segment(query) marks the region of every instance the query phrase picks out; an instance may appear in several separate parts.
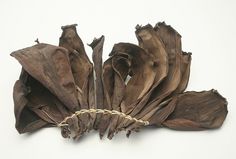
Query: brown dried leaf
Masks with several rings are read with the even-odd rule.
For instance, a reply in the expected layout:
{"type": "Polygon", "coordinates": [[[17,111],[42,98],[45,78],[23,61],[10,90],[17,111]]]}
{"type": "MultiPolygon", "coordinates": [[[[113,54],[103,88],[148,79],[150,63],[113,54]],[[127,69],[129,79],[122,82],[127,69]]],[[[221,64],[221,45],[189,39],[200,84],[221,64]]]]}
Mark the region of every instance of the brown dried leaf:
{"type": "MultiPolygon", "coordinates": [[[[92,56],[94,64],[95,78],[95,102],[96,108],[103,109],[104,109],[104,93],[103,88],[102,71],[102,66],[103,62],[102,59],[103,47],[105,38],[106,37],[102,36],[98,39],[94,39],[92,43],[88,46],[91,46],[93,50],[93,54],[92,56]]],[[[97,114],[94,122],[94,126],[93,126],[95,130],[98,129],[99,129],[100,133],[100,136],[102,136],[104,129],[99,125],[103,124],[102,122],[102,118],[103,118],[101,114],[97,114]]]]}
{"type": "Polygon", "coordinates": [[[13,94],[14,104],[14,109],[16,121],[15,126],[19,133],[21,133],[32,132],[41,128],[42,127],[46,126],[48,123],[39,117],[27,107],[28,100],[27,100],[26,96],[28,93],[27,89],[24,83],[20,80],[19,80],[15,82],[13,94]]]}
{"type": "Polygon", "coordinates": [[[174,91],[176,90],[181,80],[181,56],[182,52],[181,47],[181,36],[170,26],[168,26],[164,23],[158,23],[154,29],[155,29],[156,33],[163,43],[165,47],[165,49],[168,55],[168,60],[169,68],[167,77],[161,82],[159,86],[158,86],[152,91],[151,96],[148,103],[147,104],[140,114],[137,115],[137,118],[141,118],[145,120],[148,120],[159,108],[159,104],[174,91]]]}
{"type": "Polygon", "coordinates": [[[228,111],[227,110],[227,103],[226,99],[221,96],[216,90],[209,90],[211,91],[193,92],[188,92],[178,95],[177,103],[174,111],[173,112],[167,119],[163,124],[164,126],[172,129],[181,130],[196,130],[209,129],[222,127],[221,126],[226,117],[228,111]]]}
{"type": "Polygon", "coordinates": [[[61,47],[45,44],[38,44],[34,46],[13,52],[11,55],[17,59],[23,67],[20,79],[15,83],[13,96],[15,108],[16,128],[20,133],[29,132],[33,131],[45,126],[59,125],[62,129],[61,133],[63,137],[71,137],[78,139],[87,132],[93,129],[98,130],[101,139],[108,128],[108,138],[111,139],[116,133],[126,128],[128,137],[132,131],[138,131],[143,127],[147,125],[164,126],[172,129],[181,130],[198,130],[216,128],[221,126],[227,114],[227,101],[215,90],[199,92],[189,92],[183,93],[187,86],[190,74],[191,54],[183,52],[181,46],[181,35],[171,27],[162,22],[157,24],[154,28],[149,24],[143,27],[137,26],[135,32],[140,46],[128,43],[121,43],[115,44],[110,55],[109,59],[105,61],[103,66],[102,56],[104,40],[104,36],[93,41],[90,45],[93,50],[93,56],[94,68],[85,51],[84,45],[77,33],[75,24],[62,27],[62,33],[59,44],[61,47]]]}
{"type": "MultiPolygon", "coordinates": [[[[88,109],[89,107],[88,99],[89,97],[89,81],[93,73],[92,68],[92,64],[89,59],[85,51],[83,42],[82,41],[78,35],[76,29],[76,24],[72,25],[68,25],[62,27],[63,32],[60,38],[59,46],[61,46],[65,48],[69,51],[69,55],[70,59],[71,69],[78,91],[78,97],[81,109],[88,109]]],[[[92,83],[90,82],[90,84],[94,84],[92,83]]],[[[90,97],[91,99],[91,94],[90,97]]]]}
{"type": "Polygon", "coordinates": [[[33,78],[25,71],[22,68],[22,73],[19,80],[16,83],[14,89],[14,94],[13,94],[15,106],[16,123],[16,127],[20,133],[29,132],[33,131],[43,126],[51,124],[56,125],[61,121],[67,116],[71,114],[66,110],[64,105],[41,84],[33,78]]]}
{"type": "Polygon", "coordinates": [[[176,94],[184,92],[184,91],[187,87],[189,79],[190,73],[191,57],[191,53],[182,52],[181,57],[181,76],[182,74],[181,80],[178,86],[174,92],[171,94],[176,94]]]}
{"type": "Polygon", "coordinates": [[[121,104],[121,111],[127,113],[131,112],[134,108],[135,104],[139,100],[147,93],[153,84],[155,76],[156,76],[156,65],[155,61],[153,61],[151,56],[148,54],[141,48],[133,44],[127,43],[119,43],[115,45],[114,45],[113,49],[110,55],[114,55],[121,56],[127,55],[127,59],[131,62],[126,62],[130,67],[128,71],[127,69],[125,76],[123,77],[126,77],[128,72],[131,76],[131,77],[126,86],[125,91],[124,98],[121,104]]]}
{"type": "Polygon", "coordinates": [[[37,45],[13,52],[11,55],[17,59],[25,70],[34,78],[41,83],[56,96],[63,102],[68,109],[73,110],[78,109],[77,94],[75,87],[75,83],[72,74],[68,56],[68,51],[64,48],[51,45],[47,44],[37,44],[37,45]]]}
{"type": "Polygon", "coordinates": [[[115,73],[112,66],[112,59],[110,58],[106,60],[103,65],[103,77],[102,75],[103,80],[104,96],[104,106],[107,108],[105,109],[111,110],[112,108],[112,99],[114,88],[114,75],[115,73]]]}
{"type": "Polygon", "coordinates": [[[137,29],[135,33],[139,42],[139,46],[143,48],[152,58],[155,62],[156,69],[155,70],[156,74],[155,77],[154,82],[151,88],[148,92],[143,98],[141,102],[137,105],[131,113],[132,114],[129,115],[134,116],[140,112],[145,105],[149,98],[152,92],[168,74],[168,55],[160,38],[153,28],[149,23],[148,25],[147,25],[143,27],[137,26],[136,29],[137,29]]]}
{"type": "Polygon", "coordinates": [[[95,78],[95,104],[97,107],[98,108],[103,108],[104,105],[103,100],[104,98],[102,78],[102,66],[103,62],[102,60],[102,56],[104,41],[105,37],[103,36],[102,36],[98,39],[94,39],[92,43],[88,46],[91,46],[93,50],[93,56],[92,54],[94,64],[95,78]]]}

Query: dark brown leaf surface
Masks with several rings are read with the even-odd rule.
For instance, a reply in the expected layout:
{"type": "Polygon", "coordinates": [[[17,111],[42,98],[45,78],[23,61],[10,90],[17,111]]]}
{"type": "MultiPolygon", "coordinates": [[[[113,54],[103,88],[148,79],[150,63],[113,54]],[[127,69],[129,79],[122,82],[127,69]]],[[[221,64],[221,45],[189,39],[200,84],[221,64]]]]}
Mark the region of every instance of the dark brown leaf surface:
{"type": "Polygon", "coordinates": [[[206,129],[219,128],[223,123],[227,114],[227,103],[226,99],[221,96],[216,90],[209,90],[211,91],[195,92],[188,92],[178,95],[177,99],[177,103],[173,112],[167,119],[163,124],[165,126],[173,129],[180,130],[199,130],[206,129]]]}
{"type": "Polygon", "coordinates": [[[15,57],[20,63],[25,70],[33,77],[41,83],[48,89],[64,103],[70,110],[74,110],[78,109],[78,105],[76,87],[72,73],[69,61],[69,52],[64,48],[51,45],[47,44],[38,44],[31,47],[16,51],[11,54],[11,56],[15,57]]]}

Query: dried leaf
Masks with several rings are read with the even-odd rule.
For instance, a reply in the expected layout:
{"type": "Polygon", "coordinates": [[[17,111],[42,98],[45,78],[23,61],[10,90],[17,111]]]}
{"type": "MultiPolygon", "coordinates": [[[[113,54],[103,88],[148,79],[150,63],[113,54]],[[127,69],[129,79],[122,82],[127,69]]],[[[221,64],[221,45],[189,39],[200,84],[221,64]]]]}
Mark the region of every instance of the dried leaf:
{"type": "Polygon", "coordinates": [[[199,130],[217,128],[221,126],[227,115],[227,101],[215,90],[199,92],[189,92],[183,93],[187,86],[190,74],[191,54],[182,51],[180,34],[170,26],[163,23],[157,23],[154,28],[149,24],[143,27],[139,26],[136,27],[136,36],[139,42],[139,46],[129,43],[119,43],[115,44],[107,60],[103,63],[102,56],[104,40],[104,36],[94,40],[90,45],[93,50],[92,56],[94,65],[91,63],[85,51],[84,44],[77,33],[75,24],[61,27],[63,31],[60,38],[59,47],[41,43],[34,46],[13,52],[11,55],[17,59],[23,67],[20,79],[16,81],[13,94],[16,123],[16,128],[19,133],[31,132],[46,126],[56,126],[61,127],[61,133],[63,137],[68,138],[79,139],[85,134],[93,129],[98,130],[101,139],[108,131],[108,138],[111,139],[115,134],[122,130],[127,130],[127,138],[133,131],[137,132],[142,128],[149,125],[160,127],[166,127],[178,130],[199,130]]]}
{"type": "Polygon", "coordinates": [[[160,38],[153,28],[149,23],[148,25],[147,25],[143,27],[137,26],[136,29],[137,29],[135,33],[139,42],[139,46],[141,47],[154,59],[156,68],[156,75],[152,87],[148,92],[143,98],[141,102],[137,105],[131,113],[130,115],[133,116],[140,112],[145,105],[149,98],[152,92],[168,74],[168,55],[160,38]]]}
{"type": "Polygon", "coordinates": [[[14,98],[14,109],[16,121],[15,126],[19,133],[21,133],[32,132],[41,128],[42,127],[46,126],[48,123],[39,117],[27,107],[28,99],[27,101],[26,95],[28,94],[27,89],[24,83],[20,80],[17,80],[14,86],[13,100],[14,98]]]}
{"type": "Polygon", "coordinates": [[[73,110],[78,109],[77,94],[75,87],[75,83],[72,74],[69,61],[68,55],[68,51],[64,48],[51,45],[47,44],[38,44],[31,47],[16,51],[10,54],[14,57],[19,61],[22,66],[30,75],[41,83],[63,102],[68,109],[73,110]]]}
{"type": "Polygon", "coordinates": [[[66,117],[71,114],[66,110],[64,105],[53,95],[44,87],[24,70],[22,68],[22,73],[19,80],[15,84],[13,97],[14,97],[15,108],[16,122],[16,127],[20,133],[27,132],[31,132],[44,126],[51,124],[56,125],[66,117]]]}
{"type": "Polygon", "coordinates": [[[81,109],[87,109],[89,108],[88,104],[89,92],[89,76],[91,79],[92,73],[93,75],[92,68],[92,64],[89,59],[85,51],[83,42],[82,41],[78,35],[76,29],[76,25],[74,24],[75,25],[71,25],[63,26],[62,28],[63,32],[60,38],[59,46],[61,46],[65,48],[69,51],[70,62],[71,66],[71,70],[78,90],[79,96],[79,101],[81,109]]]}
{"type": "Polygon", "coordinates": [[[178,95],[177,103],[174,111],[173,112],[167,119],[163,124],[164,126],[172,129],[181,130],[199,130],[206,129],[219,128],[223,123],[226,117],[228,111],[227,110],[227,103],[226,99],[221,96],[216,90],[209,90],[211,91],[195,92],[188,92],[178,95]]]}
{"type": "Polygon", "coordinates": [[[168,60],[169,68],[167,76],[152,92],[151,96],[148,103],[147,104],[140,114],[137,115],[137,118],[141,118],[145,120],[148,120],[159,108],[159,104],[174,91],[176,90],[181,80],[181,61],[180,57],[182,52],[181,47],[181,36],[170,26],[165,25],[165,23],[161,23],[158,25],[156,25],[155,30],[157,34],[160,38],[163,43],[165,47],[165,49],[168,55],[168,60]]]}
{"type": "Polygon", "coordinates": [[[132,111],[134,109],[135,103],[145,95],[149,90],[153,84],[155,76],[156,76],[156,65],[155,61],[153,61],[151,56],[144,51],[143,49],[133,44],[127,43],[119,43],[114,46],[112,51],[110,55],[115,55],[119,56],[126,54],[129,61],[131,62],[127,62],[130,66],[130,72],[128,69],[127,72],[129,71],[131,76],[131,78],[128,82],[126,87],[125,92],[124,98],[121,104],[121,108],[122,112],[128,113],[132,111]]]}
{"type": "MultiPolygon", "coordinates": [[[[98,39],[94,39],[92,43],[89,45],[92,47],[93,51],[93,57],[95,76],[95,102],[96,108],[103,109],[104,109],[104,95],[103,88],[102,71],[102,66],[103,62],[102,59],[103,47],[105,38],[106,37],[102,36],[98,39]]],[[[97,113],[94,125],[94,129],[100,129],[100,136],[102,136],[104,129],[103,131],[103,127],[99,126],[102,124],[102,115],[97,113]]]]}

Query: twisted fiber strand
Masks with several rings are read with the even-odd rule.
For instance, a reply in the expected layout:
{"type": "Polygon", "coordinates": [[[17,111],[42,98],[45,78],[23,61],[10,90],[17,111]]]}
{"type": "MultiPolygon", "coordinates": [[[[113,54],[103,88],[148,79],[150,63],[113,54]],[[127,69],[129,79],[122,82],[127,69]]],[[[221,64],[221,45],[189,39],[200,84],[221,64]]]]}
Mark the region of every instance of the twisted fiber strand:
{"type": "Polygon", "coordinates": [[[73,118],[75,116],[80,116],[81,114],[88,113],[93,113],[100,114],[98,113],[107,114],[114,115],[118,115],[122,117],[130,120],[133,121],[144,124],[145,125],[149,125],[149,121],[145,121],[140,119],[137,119],[126,114],[115,110],[99,109],[82,109],[78,111],[77,111],[73,114],[72,115],[67,117],[61,122],[57,125],[58,127],[67,126],[68,124],[66,123],[68,119],[73,118]]]}

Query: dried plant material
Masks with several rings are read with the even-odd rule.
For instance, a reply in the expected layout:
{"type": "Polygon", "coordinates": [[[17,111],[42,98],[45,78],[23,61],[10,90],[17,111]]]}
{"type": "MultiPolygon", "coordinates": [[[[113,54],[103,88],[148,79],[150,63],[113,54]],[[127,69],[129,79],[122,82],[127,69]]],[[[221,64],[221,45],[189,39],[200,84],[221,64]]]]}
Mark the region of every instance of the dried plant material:
{"type": "Polygon", "coordinates": [[[127,131],[127,138],[133,130],[136,132],[145,126],[165,127],[177,130],[200,130],[218,128],[222,125],[227,115],[227,100],[214,90],[198,92],[184,92],[187,86],[189,80],[191,60],[191,53],[182,52],[181,41],[181,35],[170,26],[163,23],[157,23],[154,27],[149,24],[144,27],[137,25],[135,33],[138,40],[138,45],[120,42],[114,45],[108,59],[103,63],[102,55],[105,36],[95,39],[89,46],[93,49],[92,58],[93,64],[86,54],[83,42],[77,33],[76,24],[64,26],[62,28],[62,34],[59,41],[59,46],[40,43],[36,39],[37,44],[33,46],[13,52],[11,55],[17,59],[22,66],[22,72],[20,78],[15,82],[13,94],[16,123],[16,128],[19,133],[31,132],[39,129],[43,127],[49,127],[56,126],[61,128],[61,133],[63,137],[77,140],[93,129],[99,131],[100,139],[107,133],[108,139],[112,139],[115,134],[123,130],[127,131]]]}
{"type": "Polygon", "coordinates": [[[23,69],[19,80],[15,82],[14,90],[14,94],[13,94],[15,106],[16,126],[17,129],[20,133],[31,132],[40,128],[44,126],[51,126],[56,125],[62,121],[66,117],[71,114],[67,110],[63,104],[50,92],[41,84],[32,77],[23,69]]]}
{"type": "MultiPolygon", "coordinates": [[[[94,39],[92,43],[90,45],[93,50],[93,56],[92,56],[94,64],[95,78],[95,102],[96,108],[100,109],[104,109],[104,93],[103,89],[102,72],[102,66],[103,62],[102,59],[103,47],[105,38],[106,37],[102,36],[98,39],[94,39]]],[[[100,136],[102,136],[103,130],[103,123],[100,121],[103,121],[103,116],[102,118],[101,114],[97,114],[96,117],[95,121],[94,126],[93,126],[95,130],[99,129],[100,131],[100,136]]]]}
{"type": "Polygon", "coordinates": [[[113,59],[117,57],[117,56],[126,57],[123,55],[126,55],[127,61],[125,65],[126,67],[126,73],[125,71],[126,76],[123,77],[123,83],[125,83],[125,79],[127,76],[129,72],[131,77],[126,86],[125,91],[124,97],[121,106],[122,112],[128,113],[133,110],[134,104],[135,103],[146,94],[148,90],[149,90],[153,83],[156,75],[156,66],[155,61],[153,61],[152,57],[141,48],[133,44],[125,43],[119,43],[114,46],[112,51],[110,55],[114,55],[113,59]]]}
{"type": "Polygon", "coordinates": [[[33,77],[41,83],[63,102],[68,109],[73,110],[78,109],[77,94],[75,84],[70,65],[69,61],[68,52],[65,48],[55,46],[47,44],[38,44],[31,47],[16,51],[11,54],[11,56],[15,57],[20,63],[25,70],[33,77]]]}
{"type": "Polygon", "coordinates": [[[89,78],[92,73],[93,75],[92,68],[92,64],[89,59],[85,51],[82,41],[78,35],[76,31],[76,24],[72,25],[68,25],[62,27],[63,32],[60,38],[59,46],[61,46],[67,49],[69,53],[70,62],[71,68],[78,93],[78,98],[80,105],[81,109],[89,109],[88,105],[89,87],[89,78]]]}
{"type": "Polygon", "coordinates": [[[163,125],[172,129],[181,130],[199,130],[206,129],[219,128],[223,123],[227,114],[227,103],[226,99],[221,96],[216,90],[209,90],[211,91],[195,92],[188,92],[181,94],[177,96],[177,103],[173,112],[167,119],[163,124],[163,125]]]}
{"type": "Polygon", "coordinates": [[[161,83],[163,79],[167,76],[169,67],[168,62],[168,55],[165,48],[164,49],[164,45],[160,38],[156,33],[153,27],[149,24],[143,27],[137,26],[136,29],[137,29],[135,33],[139,42],[139,46],[145,49],[152,58],[155,59],[155,66],[157,66],[155,79],[153,85],[151,89],[146,95],[143,99],[135,108],[131,114],[131,115],[135,115],[140,112],[140,111],[145,105],[154,89],[161,83]]]}

